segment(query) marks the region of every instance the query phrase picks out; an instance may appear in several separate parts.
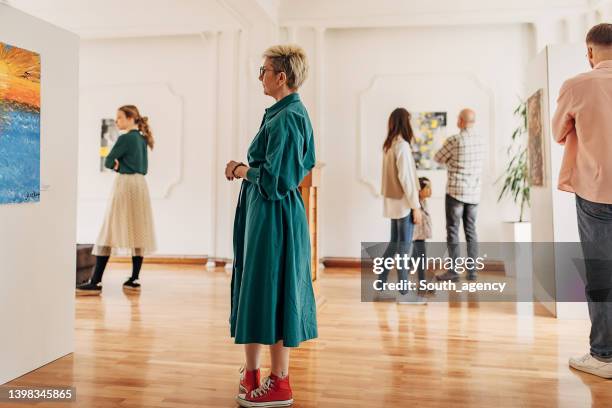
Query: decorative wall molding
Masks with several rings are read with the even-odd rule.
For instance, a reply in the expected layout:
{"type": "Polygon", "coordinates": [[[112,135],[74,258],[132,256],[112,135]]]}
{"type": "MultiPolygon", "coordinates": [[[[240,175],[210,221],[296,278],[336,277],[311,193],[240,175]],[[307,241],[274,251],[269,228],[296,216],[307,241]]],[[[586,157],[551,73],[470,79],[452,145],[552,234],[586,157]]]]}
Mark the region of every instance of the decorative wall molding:
{"type": "Polygon", "coordinates": [[[241,29],[249,30],[252,28],[252,24],[237,8],[233,6],[226,0],[217,0],[217,3],[224,9],[237,21],[241,29]]]}
{"type": "MultiPolygon", "coordinates": [[[[163,114],[151,113],[151,109],[142,108],[142,103],[134,102],[140,98],[141,101],[149,99],[154,94],[160,100],[164,100],[164,113],[168,118],[174,104],[174,123],[168,126],[175,127],[170,131],[175,149],[170,154],[174,158],[164,162],[164,169],[169,167],[172,171],[164,173],[171,176],[160,185],[156,185],[155,179],[159,179],[154,172],[148,176],[152,199],[168,199],[174,188],[183,181],[184,167],[184,97],[177,93],[170,82],[148,82],[146,83],[123,83],[103,84],[95,86],[83,86],[80,90],[82,112],[85,116],[84,121],[89,123],[80,123],[80,132],[89,133],[95,132],[92,137],[96,144],[92,151],[93,145],[85,144],[86,151],[80,155],[80,160],[89,160],[95,154],[98,159],[99,144],[100,120],[112,113],[114,116],[115,109],[123,103],[134,103],[140,107],[144,115],[150,116],[153,123],[159,129],[163,114]],[[99,98],[96,103],[104,106],[95,106],[83,109],[83,104],[90,100],[95,100],[99,98]],[[134,96],[128,97],[122,97],[128,93],[134,96]]],[[[82,184],[78,192],[87,191],[79,195],[79,200],[85,202],[107,200],[110,181],[106,174],[98,172],[96,164],[92,163],[86,167],[80,165],[80,172],[90,180],[100,180],[91,190],[82,184]]]]}
{"type": "MultiPolygon", "coordinates": [[[[215,61],[211,61],[213,75],[212,75],[214,87],[213,120],[214,120],[213,131],[214,133],[212,138],[213,144],[210,149],[215,153],[212,161],[213,165],[211,171],[213,173],[215,168],[219,167],[217,151],[218,138],[220,125],[219,110],[220,81],[219,76],[221,62],[220,61],[220,32],[215,32],[210,38],[214,45],[213,55],[215,56],[215,61]]],[[[212,181],[212,188],[216,198],[213,201],[213,208],[212,227],[210,233],[210,239],[213,253],[217,253],[219,244],[219,215],[218,192],[219,187],[218,180],[213,174],[212,181]]]]}
{"type": "Polygon", "coordinates": [[[178,165],[178,172],[175,173],[175,178],[169,182],[169,183],[166,187],[163,198],[168,199],[173,189],[183,181],[184,173],[184,147],[185,149],[184,140],[184,97],[176,92],[175,91],[170,83],[166,82],[164,84],[170,93],[177,101],[180,106],[181,117],[180,124],[180,131],[177,133],[178,137],[178,143],[179,147],[176,158],[178,165]]]}
{"type": "Polygon", "coordinates": [[[232,240],[231,231],[225,227],[232,224],[234,198],[240,183],[228,183],[220,173],[229,159],[238,160],[246,153],[241,151],[241,138],[244,134],[246,116],[248,112],[247,100],[248,94],[247,83],[247,71],[248,31],[241,29],[218,33],[215,38],[214,92],[215,108],[215,126],[214,145],[210,148],[215,152],[212,169],[212,175],[214,196],[213,205],[213,227],[211,231],[213,252],[218,256],[232,256],[232,240]]]}
{"type": "MultiPolygon", "coordinates": [[[[62,0],[47,1],[9,0],[7,4],[50,23],[76,33],[82,39],[105,39],[134,38],[193,35],[206,30],[229,30],[237,27],[240,22],[234,9],[221,0],[173,1],[153,1],[147,2],[131,1],[123,2],[114,0],[100,1],[84,1],[62,0]],[[121,13],[114,11],[120,6],[121,13]],[[137,18],[145,13],[146,18],[137,18]],[[142,8],[146,3],[146,9],[142,8]]],[[[249,2],[236,2],[241,7],[249,7],[249,2]]]]}
{"type": "MultiPolygon", "coordinates": [[[[372,195],[377,198],[381,197],[377,181],[371,179],[371,175],[368,169],[368,157],[371,156],[367,139],[367,126],[368,116],[366,110],[366,106],[368,99],[373,92],[375,92],[383,81],[392,80],[397,84],[402,81],[436,81],[441,78],[462,80],[471,82],[487,96],[487,103],[489,111],[489,122],[488,129],[490,137],[488,138],[489,162],[489,171],[495,172],[496,155],[495,126],[496,128],[495,95],[492,89],[485,85],[474,73],[468,72],[436,72],[432,73],[396,74],[382,74],[373,76],[368,87],[361,91],[359,95],[357,143],[357,173],[358,181],[365,186],[372,195]]],[[[447,120],[452,123],[454,118],[448,116],[447,120]]],[[[384,128],[380,131],[384,133],[384,128]]]]}
{"type": "MultiPolygon", "coordinates": [[[[311,17],[281,18],[280,24],[287,27],[317,27],[331,29],[382,28],[427,27],[437,27],[465,25],[523,24],[530,23],[550,14],[550,10],[540,9],[531,11],[510,12],[506,10],[495,11],[475,10],[454,11],[450,12],[415,13],[404,13],[349,16],[339,15],[320,17],[311,17]]],[[[582,13],[588,10],[584,7],[573,7],[553,12],[554,16],[560,18],[582,13]]]]}

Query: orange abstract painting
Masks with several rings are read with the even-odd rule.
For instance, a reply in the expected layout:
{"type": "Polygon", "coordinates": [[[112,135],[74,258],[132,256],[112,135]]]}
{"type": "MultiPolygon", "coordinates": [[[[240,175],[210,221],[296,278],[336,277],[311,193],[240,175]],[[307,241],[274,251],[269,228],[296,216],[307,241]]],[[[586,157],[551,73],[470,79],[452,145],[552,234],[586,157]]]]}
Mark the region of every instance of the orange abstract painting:
{"type": "Polygon", "coordinates": [[[0,99],[6,101],[11,101],[31,106],[40,109],[40,58],[39,54],[19,48],[13,47],[0,43],[0,99]]]}
{"type": "Polygon", "coordinates": [[[0,204],[7,204],[40,201],[40,147],[41,67],[40,54],[0,42],[0,199],[0,204]]]}

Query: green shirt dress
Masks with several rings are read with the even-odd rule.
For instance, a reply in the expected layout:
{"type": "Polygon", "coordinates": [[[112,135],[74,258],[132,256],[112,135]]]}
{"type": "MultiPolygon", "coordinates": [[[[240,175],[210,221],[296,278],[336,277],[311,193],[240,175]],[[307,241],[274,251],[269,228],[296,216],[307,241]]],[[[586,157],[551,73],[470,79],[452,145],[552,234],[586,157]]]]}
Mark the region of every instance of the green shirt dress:
{"type": "Polygon", "coordinates": [[[285,347],[297,347],[301,342],[317,337],[316,307],[311,279],[310,238],[304,204],[297,186],[315,165],[313,131],[308,114],[297,93],[293,93],[282,99],[266,110],[262,123],[248,150],[248,161],[250,168],[242,183],[235,216],[233,236],[234,258],[231,292],[230,332],[237,344],[256,343],[270,345],[282,340],[285,347]]]}

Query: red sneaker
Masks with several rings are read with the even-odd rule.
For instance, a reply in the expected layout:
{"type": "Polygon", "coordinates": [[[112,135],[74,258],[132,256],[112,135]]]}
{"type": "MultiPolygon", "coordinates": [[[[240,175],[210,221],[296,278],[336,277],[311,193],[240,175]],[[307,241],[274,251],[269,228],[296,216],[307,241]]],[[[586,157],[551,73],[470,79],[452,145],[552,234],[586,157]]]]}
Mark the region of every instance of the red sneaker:
{"type": "Polygon", "coordinates": [[[249,371],[243,366],[240,370],[239,394],[247,394],[256,389],[260,386],[260,369],[249,371]]]}
{"type": "Polygon", "coordinates": [[[240,406],[249,408],[260,407],[264,407],[268,408],[273,407],[286,407],[292,405],[293,401],[292,397],[292,393],[289,381],[289,375],[284,378],[280,378],[273,374],[269,374],[271,375],[265,379],[260,387],[247,394],[239,394],[237,401],[240,406]]]}

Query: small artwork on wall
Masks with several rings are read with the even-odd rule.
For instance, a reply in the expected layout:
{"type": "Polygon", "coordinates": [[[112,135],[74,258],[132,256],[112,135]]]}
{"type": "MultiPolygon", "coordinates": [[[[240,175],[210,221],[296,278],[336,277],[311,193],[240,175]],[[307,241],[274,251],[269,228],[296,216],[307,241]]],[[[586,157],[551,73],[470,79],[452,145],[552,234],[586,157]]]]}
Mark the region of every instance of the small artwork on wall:
{"type": "Polygon", "coordinates": [[[119,133],[114,119],[105,118],[101,120],[100,147],[100,172],[111,171],[104,166],[105,160],[119,136],[119,133]]]}
{"type": "Polygon", "coordinates": [[[528,98],[527,103],[527,113],[528,143],[529,181],[532,186],[544,186],[544,157],[542,111],[542,91],[541,89],[528,98]]]}
{"type": "Polygon", "coordinates": [[[41,70],[40,55],[34,52],[16,47],[0,42],[0,204],[9,204],[40,201],[40,86],[41,70]]]}
{"type": "Polygon", "coordinates": [[[412,112],[412,126],[415,138],[413,145],[414,157],[417,169],[426,170],[439,169],[444,168],[433,160],[435,153],[441,148],[443,143],[446,138],[447,112],[412,112]]]}

